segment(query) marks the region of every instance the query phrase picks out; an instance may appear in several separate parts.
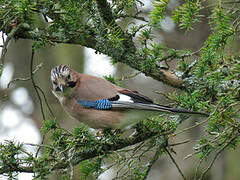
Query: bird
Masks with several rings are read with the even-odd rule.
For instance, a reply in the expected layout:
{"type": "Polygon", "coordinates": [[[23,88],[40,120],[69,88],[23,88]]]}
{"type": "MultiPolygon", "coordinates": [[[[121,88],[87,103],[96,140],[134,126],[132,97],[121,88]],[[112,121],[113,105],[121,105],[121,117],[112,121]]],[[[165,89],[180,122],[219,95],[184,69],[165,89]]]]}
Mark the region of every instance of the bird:
{"type": "Polygon", "coordinates": [[[59,65],[51,69],[51,80],[53,87],[52,93],[56,96],[62,106],[69,115],[92,128],[97,129],[122,129],[128,126],[131,126],[153,115],[158,115],[162,113],[173,113],[194,115],[207,116],[209,115],[204,112],[197,112],[184,109],[179,109],[154,103],[153,100],[137,91],[118,86],[104,79],[87,74],[79,73],[71,68],[67,65],[59,65]]]}

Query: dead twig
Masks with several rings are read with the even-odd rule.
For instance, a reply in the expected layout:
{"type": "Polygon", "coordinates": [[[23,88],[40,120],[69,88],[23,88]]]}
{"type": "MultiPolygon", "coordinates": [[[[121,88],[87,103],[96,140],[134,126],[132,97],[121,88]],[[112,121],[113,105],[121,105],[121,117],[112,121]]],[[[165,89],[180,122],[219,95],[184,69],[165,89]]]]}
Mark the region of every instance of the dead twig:
{"type": "Polygon", "coordinates": [[[179,166],[171,154],[166,147],[165,150],[169,156],[172,161],[175,165],[178,171],[181,175],[184,180],[186,180],[186,178],[181,170],[179,166]]]}
{"type": "MultiPolygon", "coordinates": [[[[10,87],[11,84],[16,82],[19,81],[27,81],[31,80],[31,77],[25,77],[27,78],[19,77],[21,78],[17,78],[12,80],[8,83],[7,88],[11,88],[10,87]]],[[[34,76],[38,70],[43,67],[43,63],[39,63],[41,64],[37,65],[35,69],[32,73],[34,76]]]]}

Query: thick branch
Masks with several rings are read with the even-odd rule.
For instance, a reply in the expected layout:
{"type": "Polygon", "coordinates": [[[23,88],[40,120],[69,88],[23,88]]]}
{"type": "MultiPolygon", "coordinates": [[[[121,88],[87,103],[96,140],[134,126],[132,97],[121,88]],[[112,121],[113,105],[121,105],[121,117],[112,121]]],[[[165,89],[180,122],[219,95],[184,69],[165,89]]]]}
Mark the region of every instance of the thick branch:
{"type": "MultiPolygon", "coordinates": [[[[127,52],[122,54],[122,56],[118,56],[112,53],[106,52],[101,52],[105,54],[106,54],[111,57],[112,57],[117,61],[123,63],[124,63],[135,69],[140,71],[146,75],[151,77],[156,80],[160,81],[173,87],[180,88],[182,88],[183,82],[183,80],[175,75],[172,71],[161,68],[160,67],[149,72],[149,71],[141,69],[140,65],[140,61],[141,62],[145,60],[135,54],[135,46],[131,46],[128,44],[133,44],[132,41],[131,43],[127,43],[129,47],[125,47],[125,48],[127,52]],[[129,52],[130,48],[134,49],[129,52]]],[[[54,37],[48,35],[48,36],[42,34],[42,36],[51,41],[57,43],[64,43],[81,45],[87,47],[91,48],[96,49],[96,41],[93,36],[89,37],[86,37],[78,35],[73,35],[67,41],[63,41],[54,37]]],[[[17,34],[17,38],[31,39],[35,40],[41,38],[34,34],[29,31],[25,31],[17,34]]],[[[116,52],[118,52],[117,49],[116,52]]]]}
{"type": "Polygon", "coordinates": [[[70,35],[69,34],[65,34],[67,40],[63,40],[53,36],[48,33],[44,33],[48,30],[43,29],[41,32],[41,36],[36,35],[38,34],[32,33],[33,29],[27,29],[29,30],[24,29],[23,31],[19,31],[15,36],[16,38],[29,39],[35,40],[46,39],[51,42],[58,43],[63,43],[80,45],[91,48],[95,49],[96,41],[95,36],[93,32],[87,25],[84,30],[86,35],[86,31],[90,34],[87,36],[83,36],[81,32],[80,31],[70,35]]]}
{"type": "MultiPolygon", "coordinates": [[[[19,38],[29,39],[36,40],[45,40],[50,42],[59,43],[63,43],[76,44],[95,49],[95,50],[99,52],[107,55],[119,62],[124,63],[135,69],[140,71],[146,75],[174,87],[181,88],[183,83],[182,79],[179,79],[174,73],[169,70],[163,69],[156,64],[155,63],[156,68],[152,69],[146,69],[141,67],[142,63],[147,60],[137,54],[137,50],[134,43],[131,35],[123,31],[120,26],[116,23],[115,19],[112,13],[112,10],[109,4],[106,0],[95,0],[96,4],[101,21],[101,26],[105,29],[111,28],[119,30],[121,33],[118,34],[120,40],[119,45],[115,46],[112,41],[104,37],[100,38],[102,40],[100,41],[95,37],[105,36],[105,33],[99,34],[94,29],[95,27],[91,27],[86,24],[80,28],[75,31],[68,32],[64,32],[63,38],[54,35],[55,33],[48,29],[36,28],[32,25],[27,28],[22,28],[16,33],[14,37],[19,38]]],[[[54,23],[60,23],[60,27],[64,27],[68,25],[60,15],[53,11],[48,11],[46,15],[52,18],[54,23]]],[[[4,29],[11,29],[11,25],[9,27],[4,29]]],[[[147,64],[148,62],[144,63],[147,64]]]]}
{"type": "Polygon", "coordinates": [[[175,73],[169,70],[163,69],[159,67],[158,70],[152,71],[154,72],[149,73],[151,77],[155,79],[163,82],[164,83],[176,88],[183,88],[183,80],[177,76],[176,75],[175,73]]]}

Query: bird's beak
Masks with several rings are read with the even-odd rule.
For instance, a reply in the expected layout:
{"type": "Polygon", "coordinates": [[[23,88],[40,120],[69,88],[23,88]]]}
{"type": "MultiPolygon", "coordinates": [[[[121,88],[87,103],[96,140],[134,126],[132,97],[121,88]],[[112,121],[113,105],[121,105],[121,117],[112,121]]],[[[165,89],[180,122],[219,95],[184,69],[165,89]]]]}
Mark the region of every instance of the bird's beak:
{"type": "Polygon", "coordinates": [[[62,93],[63,91],[64,93],[65,87],[65,85],[60,85],[59,87],[62,93]]]}

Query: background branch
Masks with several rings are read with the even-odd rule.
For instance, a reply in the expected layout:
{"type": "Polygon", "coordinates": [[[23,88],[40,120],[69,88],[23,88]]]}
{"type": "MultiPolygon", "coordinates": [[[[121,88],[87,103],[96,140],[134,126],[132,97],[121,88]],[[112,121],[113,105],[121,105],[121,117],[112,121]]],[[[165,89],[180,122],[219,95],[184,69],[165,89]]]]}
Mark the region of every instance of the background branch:
{"type": "Polygon", "coordinates": [[[166,147],[165,150],[174,164],[176,167],[178,171],[181,175],[184,180],[186,180],[185,176],[184,175],[179,166],[171,154],[166,147]]]}

